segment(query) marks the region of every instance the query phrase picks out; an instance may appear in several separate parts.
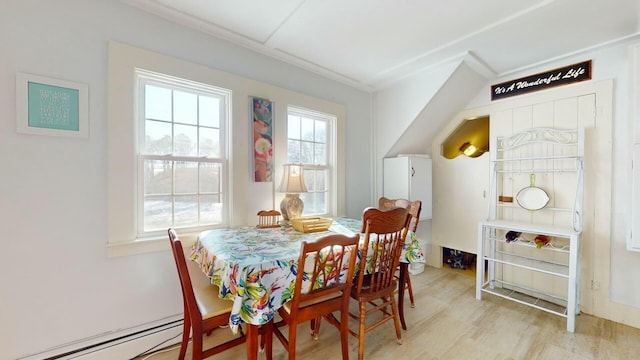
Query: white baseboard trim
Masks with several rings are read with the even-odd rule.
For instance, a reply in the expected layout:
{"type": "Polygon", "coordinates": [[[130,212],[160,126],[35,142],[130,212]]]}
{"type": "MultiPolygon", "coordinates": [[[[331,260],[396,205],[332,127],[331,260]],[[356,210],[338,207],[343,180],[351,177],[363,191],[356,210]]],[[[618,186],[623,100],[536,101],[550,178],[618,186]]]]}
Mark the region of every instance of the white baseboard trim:
{"type": "Polygon", "coordinates": [[[40,360],[44,359],[67,360],[73,359],[86,360],[98,360],[131,359],[155,347],[155,350],[176,344],[181,341],[183,323],[181,314],[126,329],[121,329],[61,345],[36,353],[20,357],[15,360],[40,360]]]}

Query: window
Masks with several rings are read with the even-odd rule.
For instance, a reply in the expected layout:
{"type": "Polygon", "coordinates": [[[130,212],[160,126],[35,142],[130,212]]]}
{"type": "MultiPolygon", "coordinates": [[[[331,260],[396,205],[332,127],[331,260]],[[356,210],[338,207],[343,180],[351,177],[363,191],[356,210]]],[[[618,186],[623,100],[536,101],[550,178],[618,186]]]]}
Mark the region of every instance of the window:
{"type": "Polygon", "coordinates": [[[287,134],[287,163],[302,163],[304,167],[304,177],[308,192],[299,194],[304,203],[303,216],[332,214],[335,186],[333,175],[335,147],[333,142],[336,117],[321,113],[293,107],[288,107],[287,134]]]}
{"type": "Polygon", "coordinates": [[[227,122],[230,91],[202,84],[140,70],[136,71],[138,89],[137,104],[138,141],[137,150],[138,187],[137,192],[137,238],[165,232],[168,227],[196,230],[227,223],[226,204],[228,196],[225,184],[226,160],[225,130],[227,122]]]}
{"type": "MultiPolygon", "coordinates": [[[[326,194],[321,200],[327,216],[345,216],[345,151],[346,115],[344,105],[309,97],[204,66],[109,40],[107,115],[107,249],[109,257],[122,256],[168,250],[166,227],[177,226],[184,245],[192,244],[203,230],[251,224],[255,221],[255,207],[283,194],[276,192],[252,192],[256,187],[249,175],[252,161],[246,141],[252,137],[249,131],[250,109],[246,101],[250,96],[265,95],[281,104],[298,104],[298,117],[323,120],[327,125],[326,140],[313,142],[326,144],[326,194]],[[156,93],[158,100],[147,104],[146,97],[153,98],[156,93]],[[308,112],[302,108],[314,109],[323,113],[308,112]]],[[[277,165],[287,161],[287,109],[284,105],[281,117],[275,117],[277,165]]],[[[307,210],[316,209],[316,203],[309,197],[303,197],[307,202],[307,210]]],[[[307,165],[311,173],[315,164],[311,160],[307,165]]],[[[298,133],[298,146],[303,142],[298,133]]],[[[312,192],[320,189],[314,185],[312,192]]]]}

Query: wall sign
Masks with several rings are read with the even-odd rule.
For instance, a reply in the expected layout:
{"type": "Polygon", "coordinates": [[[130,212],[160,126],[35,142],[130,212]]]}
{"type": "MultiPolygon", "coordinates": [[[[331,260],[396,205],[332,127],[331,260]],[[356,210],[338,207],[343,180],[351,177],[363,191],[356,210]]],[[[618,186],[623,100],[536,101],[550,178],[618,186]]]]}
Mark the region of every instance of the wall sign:
{"type": "Polygon", "coordinates": [[[496,100],[512,96],[520,95],[549,88],[587,80],[590,80],[592,75],[591,70],[591,60],[548,71],[509,81],[491,86],[491,99],[496,100]]]}
{"type": "Polygon", "coordinates": [[[16,78],[17,131],[18,133],[84,138],[88,137],[88,85],[21,73],[17,73],[16,78]]]}

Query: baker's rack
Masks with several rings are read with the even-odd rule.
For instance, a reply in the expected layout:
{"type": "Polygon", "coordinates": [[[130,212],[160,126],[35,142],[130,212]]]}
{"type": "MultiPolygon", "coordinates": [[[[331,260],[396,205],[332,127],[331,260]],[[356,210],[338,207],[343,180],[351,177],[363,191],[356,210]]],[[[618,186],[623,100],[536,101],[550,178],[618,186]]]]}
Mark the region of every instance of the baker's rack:
{"type": "Polygon", "coordinates": [[[479,223],[476,297],[479,301],[484,293],[489,293],[567,318],[567,331],[575,332],[575,316],[578,312],[578,294],[579,256],[583,217],[582,209],[585,129],[564,130],[549,128],[533,128],[507,136],[493,137],[490,144],[492,173],[488,219],[479,223]],[[516,203],[516,190],[530,185],[528,180],[532,173],[543,178],[543,186],[550,194],[550,200],[548,205],[539,210],[526,210],[516,203]],[[536,244],[533,239],[542,235],[551,241],[546,244],[536,244]],[[504,238],[509,230],[521,234],[512,241],[504,238]],[[566,287],[562,294],[558,294],[556,283],[566,281],[566,287]],[[554,287],[556,291],[548,291],[546,287],[554,287]],[[485,279],[485,260],[487,270],[485,279]]]}

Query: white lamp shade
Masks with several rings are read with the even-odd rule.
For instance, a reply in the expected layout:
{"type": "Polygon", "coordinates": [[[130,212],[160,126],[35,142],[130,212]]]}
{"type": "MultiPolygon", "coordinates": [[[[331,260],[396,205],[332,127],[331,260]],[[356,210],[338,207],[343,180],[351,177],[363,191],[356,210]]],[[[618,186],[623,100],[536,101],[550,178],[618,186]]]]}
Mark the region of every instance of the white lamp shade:
{"type": "Polygon", "coordinates": [[[285,164],[284,167],[285,169],[279,191],[285,193],[295,193],[308,192],[304,181],[303,170],[303,164],[285,164]]]}

